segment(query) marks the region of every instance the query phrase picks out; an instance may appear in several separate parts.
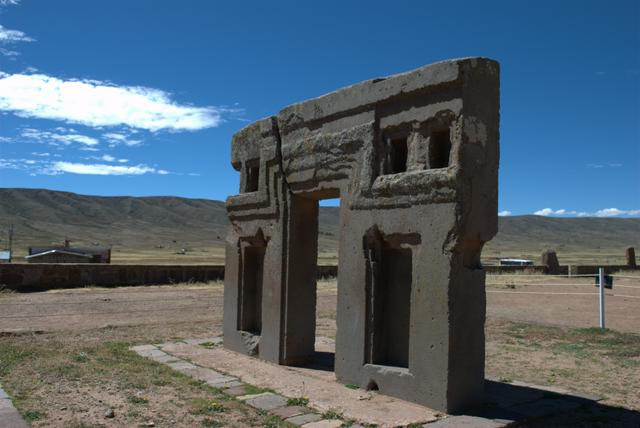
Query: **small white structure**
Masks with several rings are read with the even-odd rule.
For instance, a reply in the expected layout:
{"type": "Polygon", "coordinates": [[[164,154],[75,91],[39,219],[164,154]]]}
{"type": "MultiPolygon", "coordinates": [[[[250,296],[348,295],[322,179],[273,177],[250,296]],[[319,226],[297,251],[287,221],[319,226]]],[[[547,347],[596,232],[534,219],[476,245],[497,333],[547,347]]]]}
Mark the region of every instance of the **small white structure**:
{"type": "Polygon", "coordinates": [[[4,250],[0,251],[0,264],[5,263],[10,263],[11,261],[11,251],[7,250],[4,250]]]}

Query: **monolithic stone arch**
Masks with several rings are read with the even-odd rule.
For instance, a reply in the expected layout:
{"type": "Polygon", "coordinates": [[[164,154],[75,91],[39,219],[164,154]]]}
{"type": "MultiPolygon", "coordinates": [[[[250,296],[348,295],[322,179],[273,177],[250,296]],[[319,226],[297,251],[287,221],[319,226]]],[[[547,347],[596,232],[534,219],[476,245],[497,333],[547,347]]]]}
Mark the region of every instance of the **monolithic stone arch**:
{"type": "Polygon", "coordinates": [[[494,61],[480,57],[440,62],[402,74],[364,82],[285,108],[276,116],[257,121],[234,135],[232,145],[232,164],[241,174],[240,194],[227,198],[227,209],[232,226],[227,237],[224,318],[224,347],[280,364],[297,364],[305,361],[314,354],[315,327],[318,200],[337,197],[341,198],[337,324],[335,370],[338,381],[368,387],[376,386],[381,392],[450,412],[479,403],[484,381],[485,273],[480,263],[481,248],[497,231],[499,92],[499,65],[494,61]]]}

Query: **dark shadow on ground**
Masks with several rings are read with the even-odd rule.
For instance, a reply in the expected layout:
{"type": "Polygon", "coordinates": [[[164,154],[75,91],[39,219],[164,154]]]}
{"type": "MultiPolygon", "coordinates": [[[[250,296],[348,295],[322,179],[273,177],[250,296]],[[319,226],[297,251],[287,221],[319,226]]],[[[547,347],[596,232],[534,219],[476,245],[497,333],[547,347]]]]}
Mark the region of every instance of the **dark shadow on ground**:
{"type": "Polygon", "coordinates": [[[640,412],[632,410],[610,406],[600,403],[598,397],[579,394],[556,392],[531,385],[500,382],[493,380],[485,380],[485,406],[465,414],[487,418],[513,426],[534,427],[538,428],[547,427],[640,427],[640,412]]]}

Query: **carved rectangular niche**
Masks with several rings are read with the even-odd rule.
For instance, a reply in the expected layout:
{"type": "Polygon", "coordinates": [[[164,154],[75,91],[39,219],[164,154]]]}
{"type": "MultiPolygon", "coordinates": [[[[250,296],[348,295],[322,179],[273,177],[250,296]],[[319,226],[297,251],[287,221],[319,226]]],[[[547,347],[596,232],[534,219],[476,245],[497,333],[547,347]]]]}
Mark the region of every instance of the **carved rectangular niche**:
{"type": "Polygon", "coordinates": [[[401,138],[386,138],[386,158],[384,170],[386,174],[395,174],[405,172],[407,171],[408,145],[407,138],[406,136],[401,138]]]}
{"type": "Polygon", "coordinates": [[[257,335],[261,335],[262,325],[262,305],[264,262],[266,246],[261,246],[247,245],[242,248],[242,272],[239,290],[238,309],[238,330],[247,332],[257,335]]]}
{"type": "Polygon", "coordinates": [[[245,181],[245,186],[244,193],[259,191],[259,158],[258,160],[247,161],[245,167],[246,172],[245,181]]]}
{"type": "Polygon", "coordinates": [[[445,168],[449,166],[450,162],[451,142],[449,129],[444,130],[432,131],[430,138],[428,151],[429,155],[429,169],[445,168]]]}
{"type": "Polygon", "coordinates": [[[411,302],[411,295],[413,274],[412,259],[412,246],[419,242],[419,236],[414,234],[402,235],[392,235],[386,238],[375,228],[365,236],[366,280],[366,326],[365,363],[403,368],[409,368],[409,353],[411,302]]]}

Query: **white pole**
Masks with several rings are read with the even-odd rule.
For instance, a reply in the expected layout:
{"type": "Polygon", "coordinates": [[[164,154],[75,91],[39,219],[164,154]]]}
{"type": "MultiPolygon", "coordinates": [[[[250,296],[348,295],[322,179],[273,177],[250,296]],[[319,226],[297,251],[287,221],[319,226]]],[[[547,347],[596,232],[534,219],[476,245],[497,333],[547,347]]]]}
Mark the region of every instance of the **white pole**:
{"type": "Polygon", "coordinates": [[[599,268],[599,305],[600,327],[601,329],[605,329],[605,311],[604,276],[604,268],[599,268]]]}

